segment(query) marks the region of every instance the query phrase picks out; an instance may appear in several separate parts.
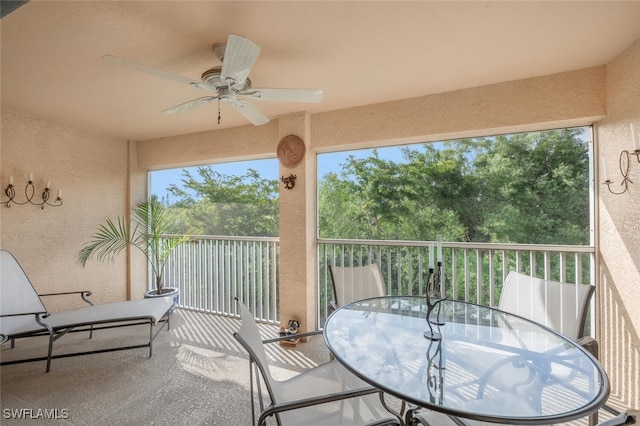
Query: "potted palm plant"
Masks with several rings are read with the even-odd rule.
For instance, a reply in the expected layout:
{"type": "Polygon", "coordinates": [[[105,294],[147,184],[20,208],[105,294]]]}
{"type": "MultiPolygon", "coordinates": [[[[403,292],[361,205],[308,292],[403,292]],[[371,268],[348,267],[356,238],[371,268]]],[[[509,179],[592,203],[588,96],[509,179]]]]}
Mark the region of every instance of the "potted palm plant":
{"type": "Polygon", "coordinates": [[[145,293],[145,297],[173,296],[177,304],[178,298],[178,289],[163,288],[162,276],[165,264],[173,250],[179,245],[187,241],[189,236],[167,236],[170,223],[165,206],[154,196],[147,201],[133,209],[130,224],[124,218],[118,217],[117,222],[107,218],[106,223],[99,225],[98,229],[91,239],[77,254],[77,260],[84,267],[89,259],[95,256],[98,261],[113,260],[115,256],[128,246],[134,247],[140,250],[148,260],[154,279],[155,287],[145,293]]]}

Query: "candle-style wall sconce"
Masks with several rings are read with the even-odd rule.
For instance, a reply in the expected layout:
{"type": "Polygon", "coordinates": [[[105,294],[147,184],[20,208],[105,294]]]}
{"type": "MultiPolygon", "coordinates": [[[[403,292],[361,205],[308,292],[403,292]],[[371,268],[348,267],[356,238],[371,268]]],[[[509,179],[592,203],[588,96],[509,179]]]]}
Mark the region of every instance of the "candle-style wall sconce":
{"type": "Polygon", "coordinates": [[[296,175],[290,174],[291,175],[287,177],[281,176],[280,180],[284,183],[285,188],[289,190],[294,188],[295,187],[296,175]]]}
{"type": "Polygon", "coordinates": [[[622,176],[622,181],[620,182],[621,190],[617,191],[612,190],[611,186],[614,182],[608,177],[606,169],[606,163],[604,157],[602,157],[602,169],[601,171],[605,181],[603,183],[612,194],[619,195],[627,192],[629,184],[634,182],[629,177],[629,172],[631,157],[635,155],[637,163],[640,163],[640,139],[637,134],[634,124],[631,122],[630,127],[633,144],[633,151],[624,150],[620,153],[619,160],[619,169],[622,176]]]}
{"type": "Polygon", "coordinates": [[[25,201],[16,201],[16,193],[14,185],[14,177],[10,175],[9,181],[4,190],[5,194],[8,198],[8,200],[2,202],[8,209],[12,204],[21,205],[29,204],[39,206],[43,209],[46,205],[54,207],[60,206],[63,204],[62,199],[62,190],[58,190],[55,200],[49,201],[51,197],[51,181],[47,181],[46,185],[41,194],[41,199],[34,199],[35,193],[35,187],[33,181],[33,173],[29,173],[27,182],[24,190],[25,196],[25,201]]]}

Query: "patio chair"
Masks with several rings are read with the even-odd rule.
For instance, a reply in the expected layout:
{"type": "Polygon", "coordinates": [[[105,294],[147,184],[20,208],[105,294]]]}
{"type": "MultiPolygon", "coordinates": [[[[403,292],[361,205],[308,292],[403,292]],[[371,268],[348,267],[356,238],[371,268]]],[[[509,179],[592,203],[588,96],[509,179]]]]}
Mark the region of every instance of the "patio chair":
{"type": "MultiPolygon", "coordinates": [[[[594,285],[579,285],[546,280],[511,271],[505,280],[501,294],[499,305],[499,309],[530,319],[553,329],[573,340],[598,359],[598,343],[593,337],[583,335],[590,301],[595,289],[594,285]]],[[[620,416],[623,414],[606,404],[603,409],[616,416],[620,416]]],[[[590,419],[590,426],[598,423],[598,413],[594,413],[590,419]]]]}
{"type": "Polygon", "coordinates": [[[333,309],[334,310],[341,306],[360,300],[373,297],[385,296],[384,284],[384,280],[379,266],[376,262],[371,264],[363,266],[341,267],[330,265],[329,270],[332,282],[334,299],[330,302],[333,309]]]}
{"type": "Polygon", "coordinates": [[[594,285],[579,285],[546,280],[511,271],[503,283],[498,309],[518,315],[542,324],[559,332],[572,340],[577,341],[584,337],[584,329],[590,300],[594,291],[594,285]]]}
{"type": "Polygon", "coordinates": [[[257,388],[260,411],[257,425],[266,425],[266,419],[273,416],[279,425],[362,425],[402,425],[401,419],[386,406],[382,398],[382,392],[359,379],[334,360],[305,371],[285,381],[277,381],[272,377],[264,346],[267,343],[278,342],[278,338],[262,341],[254,318],[245,305],[235,298],[241,317],[241,329],[233,335],[249,354],[251,402],[253,424],[256,424],[254,392],[254,380],[257,388]],[[265,396],[262,391],[261,378],[268,393],[270,403],[265,409],[265,396]]]}
{"type": "MultiPolygon", "coordinates": [[[[454,425],[459,426],[497,426],[496,423],[483,422],[468,420],[441,413],[430,412],[428,418],[424,417],[417,417],[411,422],[407,422],[407,426],[416,425],[418,424],[426,426],[450,426],[454,425]]],[[[600,423],[597,423],[597,426],[617,426],[638,424],[640,421],[640,410],[631,409],[617,415],[610,419],[600,423]]]]}
{"type": "Polygon", "coordinates": [[[169,313],[174,304],[171,298],[159,298],[136,300],[95,305],[86,298],[91,295],[91,291],[80,291],[44,294],[39,295],[13,255],[5,250],[0,250],[0,335],[0,344],[9,341],[13,350],[16,339],[39,336],[48,336],[48,349],[47,356],[3,361],[0,365],[6,365],[47,360],[45,371],[49,373],[52,359],[139,348],[148,347],[150,358],[152,355],[152,344],[165,322],[169,329],[169,313]],[[139,344],[113,347],[53,355],[53,343],[68,333],[77,332],[88,332],[89,338],[93,338],[93,331],[141,324],[149,325],[150,329],[147,342],[139,344]],[[77,294],[90,306],[58,312],[49,312],[41,300],[42,296],[69,295],[77,294]],[[161,325],[154,334],[154,326],[161,325]]]}
{"type": "MultiPolygon", "coordinates": [[[[545,280],[510,270],[503,284],[498,307],[501,310],[529,319],[553,329],[573,340],[598,359],[598,346],[596,340],[588,336],[584,336],[584,331],[590,300],[594,292],[594,285],[581,285],[545,280]]],[[[423,424],[441,423],[447,416],[453,423],[478,425],[482,422],[463,421],[452,416],[448,416],[427,411],[422,411],[414,413],[414,421],[423,424]]],[[[606,404],[602,409],[614,414],[619,422],[624,415],[606,404]]],[[[595,413],[590,416],[589,425],[597,424],[598,415],[595,413]]],[[[615,424],[633,424],[624,422],[615,424]]]]}

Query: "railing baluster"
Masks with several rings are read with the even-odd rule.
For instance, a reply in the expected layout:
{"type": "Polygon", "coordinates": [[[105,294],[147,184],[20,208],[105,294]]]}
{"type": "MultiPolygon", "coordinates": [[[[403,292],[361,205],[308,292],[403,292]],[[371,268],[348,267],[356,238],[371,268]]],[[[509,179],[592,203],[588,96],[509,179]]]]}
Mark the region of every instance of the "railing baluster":
{"type": "Polygon", "coordinates": [[[468,302],[469,300],[470,302],[470,279],[469,256],[469,251],[465,249],[464,252],[464,277],[465,293],[465,297],[464,301],[468,302]]]}
{"type": "Polygon", "coordinates": [[[488,251],[489,261],[489,306],[496,306],[495,299],[494,301],[495,274],[494,253],[493,249],[488,251]]]}
{"type": "MultiPolygon", "coordinates": [[[[165,267],[164,286],[180,288],[180,306],[184,308],[233,315],[237,315],[231,302],[233,296],[238,296],[251,306],[260,320],[279,323],[278,298],[278,238],[262,237],[240,237],[192,236],[189,243],[178,247],[165,267]]],[[[505,277],[511,269],[538,277],[537,262],[539,256],[543,263],[542,278],[581,283],[595,283],[595,249],[590,246],[556,246],[512,244],[463,243],[444,243],[445,290],[448,297],[481,303],[496,304],[505,277]],[[477,286],[473,294],[472,282],[477,286]],[[588,277],[583,271],[588,269],[588,277]]],[[[356,265],[373,262],[379,263],[385,279],[386,292],[396,294],[424,294],[427,265],[425,264],[429,241],[322,240],[318,241],[318,320],[321,325],[328,314],[328,302],[332,296],[328,265],[356,265]]]]}
{"type": "Polygon", "coordinates": [[[476,298],[475,303],[482,304],[482,296],[481,292],[482,288],[482,264],[481,253],[479,249],[475,249],[476,267],[476,298]]]}
{"type": "MultiPolygon", "coordinates": [[[[449,263],[451,266],[451,272],[452,294],[452,298],[457,300],[458,294],[458,283],[457,262],[456,249],[451,249],[451,262],[449,263]]],[[[446,281],[445,282],[446,287],[446,281]]]]}

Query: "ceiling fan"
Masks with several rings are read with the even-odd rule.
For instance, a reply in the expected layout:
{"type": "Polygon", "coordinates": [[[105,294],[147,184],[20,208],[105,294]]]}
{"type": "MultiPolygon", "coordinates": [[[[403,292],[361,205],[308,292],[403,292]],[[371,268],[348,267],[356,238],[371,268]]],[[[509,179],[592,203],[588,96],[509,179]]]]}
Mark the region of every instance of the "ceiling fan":
{"type": "MultiPolygon", "coordinates": [[[[170,114],[184,112],[204,103],[208,103],[216,100],[228,103],[254,125],[261,125],[270,121],[268,117],[246,100],[238,97],[243,97],[259,101],[301,102],[316,103],[322,100],[323,94],[322,90],[302,89],[267,88],[253,88],[248,76],[261,50],[260,46],[245,38],[230,33],[226,43],[218,43],[213,45],[213,52],[222,63],[222,66],[215,66],[203,72],[199,81],[137,63],[114,56],[108,55],[102,57],[105,61],[193,86],[216,93],[209,96],[204,96],[166,109],[162,112],[170,114]]],[[[218,110],[218,124],[220,121],[220,114],[218,110]]]]}

